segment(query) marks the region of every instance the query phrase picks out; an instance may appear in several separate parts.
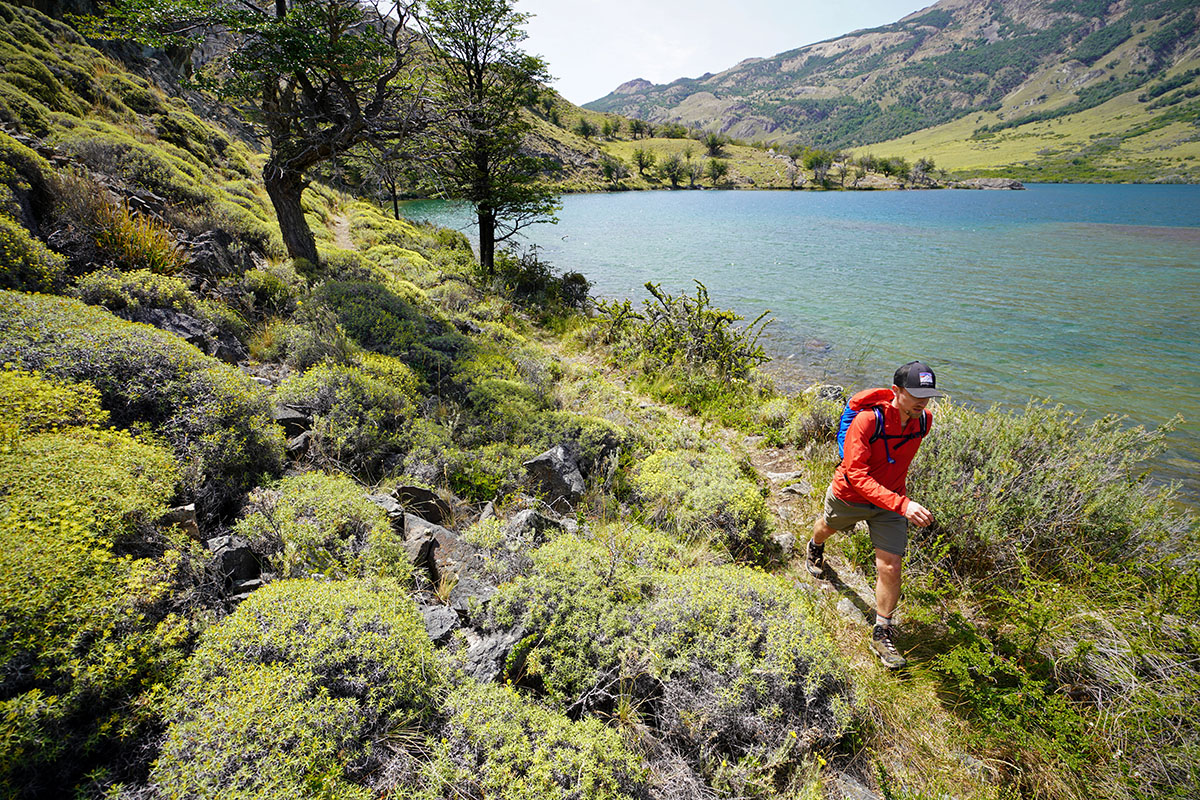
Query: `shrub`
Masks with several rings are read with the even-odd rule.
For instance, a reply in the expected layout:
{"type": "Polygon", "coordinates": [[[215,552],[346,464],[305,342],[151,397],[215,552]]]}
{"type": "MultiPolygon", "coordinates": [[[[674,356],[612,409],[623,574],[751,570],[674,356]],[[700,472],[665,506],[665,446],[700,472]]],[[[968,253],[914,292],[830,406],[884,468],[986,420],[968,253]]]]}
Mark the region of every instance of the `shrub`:
{"type": "Polygon", "coordinates": [[[51,186],[53,171],[49,163],[34,151],[0,131],[0,201],[0,217],[6,215],[29,224],[47,213],[52,203],[51,186]]]}
{"type": "Polygon", "coordinates": [[[653,599],[645,605],[634,625],[649,651],[648,669],[663,685],[656,717],[660,735],[688,760],[721,793],[735,796],[762,795],[783,784],[811,750],[836,744],[849,723],[849,692],[837,661],[835,644],[823,635],[810,598],[785,580],[737,566],[700,568],[661,576],[653,599]]]}
{"type": "Polygon", "coordinates": [[[450,375],[453,356],[468,345],[468,340],[443,322],[430,316],[412,302],[383,286],[373,283],[333,281],[323,284],[314,294],[315,301],[327,305],[335,314],[348,335],[366,349],[401,358],[420,372],[427,379],[436,380],[439,376],[450,375]]]}
{"type": "Polygon", "coordinates": [[[397,461],[410,442],[410,428],[415,409],[411,395],[402,387],[391,385],[354,366],[325,363],[311,368],[304,373],[291,376],[280,386],[278,395],[280,402],[311,409],[314,419],[310,451],[318,461],[343,467],[361,475],[376,475],[397,461]]]}
{"type": "Polygon", "coordinates": [[[334,313],[325,307],[310,304],[301,308],[293,323],[274,318],[268,320],[251,336],[250,353],[257,361],[280,362],[299,370],[305,370],[323,362],[344,364],[353,360],[356,347],[347,339],[334,313]]]}
{"type": "Polygon", "coordinates": [[[92,382],[116,425],[124,426],[146,425],[159,432],[171,446],[180,462],[184,488],[196,499],[198,512],[208,521],[226,512],[263,474],[278,471],[283,455],[279,428],[272,423],[266,391],[236,369],[211,358],[169,333],[114,318],[109,312],[65,298],[24,295],[0,292],[0,361],[74,381],[92,382]]]}
{"type": "Polygon", "coordinates": [[[166,798],[221,795],[228,798],[373,797],[361,783],[377,771],[388,748],[379,746],[383,739],[428,722],[438,707],[445,679],[418,613],[402,588],[392,583],[283,581],[258,590],[225,621],[206,632],[181,681],[162,752],[151,775],[151,781],[166,798]]]}
{"type": "Polygon", "coordinates": [[[185,538],[165,539],[151,528],[175,490],[177,474],[172,455],[162,448],[140,442],[125,432],[77,428],[31,433],[50,424],[103,421],[94,392],[70,387],[33,376],[4,371],[4,405],[21,413],[23,432],[6,441],[0,456],[0,668],[4,677],[0,689],[0,791],[9,796],[60,792],[100,762],[116,768],[144,766],[146,738],[157,721],[157,704],[185,656],[191,622],[177,613],[179,600],[193,583],[199,556],[185,538]],[[33,396],[13,398],[9,392],[30,389],[33,396]]]}
{"type": "Polygon", "coordinates": [[[392,528],[386,513],[378,506],[365,499],[363,488],[345,476],[312,472],[285,478],[271,488],[260,488],[252,492],[242,518],[235,527],[237,533],[247,538],[272,571],[286,578],[318,575],[338,579],[368,575],[383,575],[406,581],[412,568],[400,537],[392,528]]]}
{"type": "Polygon", "coordinates": [[[1017,557],[1024,556],[1039,574],[1078,578],[1089,573],[1093,562],[1122,562],[1135,553],[1151,554],[1164,549],[1183,553],[1195,539],[1192,520],[1172,508],[1170,493],[1150,488],[1139,466],[1161,446],[1163,433],[1126,425],[1114,415],[1085,426],[1077,414],[1056,406],[1030,403],[1022,413],[1008,413],[995,409],[982,414],[941,402],[935,426],[909,476],[910,493],[936,512],[937,524],[916,534],[926,566],[939,562],[961,575],[1010,586],[1020,576],[1017,557]]]}
{"type": "Polygon", "coordinates": [[[61,284],[66,266],[65,259],[32,237],[24,227],[0,213],[0,289],[53,293],[61,284]]]}
{"type": "Polygon", "coordinates": [[[147,270],[158,274],[173,275],[185,266],[185,260],[169,228],[163,223],[146,214],[135,214],[131,210],[127,201],[120,204],[100,203],[95,207],[96,245],[120,268],[126,270],[147,270]]]}
{"type": "Polygon", "coordinates": [[[246,271],[240,280],[239,287],[242,292],[249,296],[250,303],[255,309],[267,314],[278,315],[289,315],[295,312],[298,298],[304,287],[304,281],[292,268],[273,265],[263,269],[256,268],[246,271]]]}
{"type": "Polygon", "coordinates": [[[70,294],[90,305],[102,306],[114,312],[132,313],[143,308],[164,308],[195,315],[197,311],[196,299],[182,280],[173,276],[156,274],[146,269],[129,272],[108,269],[90,273],[77,280],[70,294]]]}
{"type": "Polygon", "coordinates": [[[621,653],[627,647],[629,604],[640,599],[634,569],[628,561],[596,544],[574,536],[563,536],[535,550],[530,574],[502,586],[490,609],[493,623],[504,628],[519,625],[530,632],[518,650],[520,656],[512,666],[511,678],[542,691],[563,710],[582,702],[603,703],[602,693],[619,669],[621,653]]]}
{"type": "Polygon", "coordinates": [[[9,442],[19,435],[27,435],[61,427],[93,425],[102,425],[107,422],[108,414],[101,408],[99,393],[89,384],[75,384],[42,375],[11,369],[0,369],[0,441],[9,442]]]}
{"type": "Polygon", "coordinates": [[[645,771],[638,756],[623,742],[621,735],[592,717],[576,721],[524,701],[508,687],[468,684],[454,691],[447,700],[447,721],[433,759],[408,780],[404,796],[422,800],[450,800],[465,796],[496,798],[500,800],[538,800],[573,797],[603,800],[646,797],[645,771]]]}
{"type": "Polygon", "coordinates": [[[733,557],[758,561],[770,555],[766,506],[761,490],[737,461],[722,451],[675,450],[655,452],[643,461],[632,478],[633,488],[643,499],[653,521],[665,523],[688,538],[712,541],[727,550],[733,557]]]}

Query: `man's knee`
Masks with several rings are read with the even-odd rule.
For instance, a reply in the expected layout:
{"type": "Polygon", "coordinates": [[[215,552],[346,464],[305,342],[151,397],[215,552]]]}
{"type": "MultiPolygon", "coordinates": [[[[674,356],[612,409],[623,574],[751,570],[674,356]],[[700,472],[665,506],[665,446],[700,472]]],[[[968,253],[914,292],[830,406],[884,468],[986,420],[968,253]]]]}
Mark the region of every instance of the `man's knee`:
{"type": "Polygon", "coordinates": [[[894,583],[900,580],[902,565],[902,556],[877,548],[876,551],[876,570],[881,579],[887,580],[894,583]]]}

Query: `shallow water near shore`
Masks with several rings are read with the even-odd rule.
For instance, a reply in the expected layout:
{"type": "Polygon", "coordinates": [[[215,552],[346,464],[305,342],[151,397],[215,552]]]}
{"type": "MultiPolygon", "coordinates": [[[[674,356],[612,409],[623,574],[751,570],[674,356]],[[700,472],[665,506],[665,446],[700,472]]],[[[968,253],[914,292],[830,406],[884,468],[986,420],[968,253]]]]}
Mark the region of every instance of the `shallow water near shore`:
{"type": "MultiPolygon", "coordinates": [[[[715,305],[734,309],[750,320],[767,308],[775,319],[765,338],[774,361],[768,367],[783,388],[795,390],[815,381],[839,382],[850,388],[887,384],[896,365],[918,357],[936,369],[940,386],[958,403],[1020,407],[1032,398],[1061,403],[1090,417],[1114,412],[1148,428],[1185,417],[1152,467],[1157,480],[1180,482],[1190,504],[1200,504],[1200,186],[1032,185],[1025,191],[782,192],[748,191],[675,191],[564,196],[558,224],[530,227],[526,241],[558,269],[585,273],[598,296],[648,299],[643,283],[653,281],[672,293],[695,292],[694,278],[706,284],[715,305]]],[[[407,204],[403,213],[473,233],[468,209],[460,205],[422,201],[407,204]]]]}

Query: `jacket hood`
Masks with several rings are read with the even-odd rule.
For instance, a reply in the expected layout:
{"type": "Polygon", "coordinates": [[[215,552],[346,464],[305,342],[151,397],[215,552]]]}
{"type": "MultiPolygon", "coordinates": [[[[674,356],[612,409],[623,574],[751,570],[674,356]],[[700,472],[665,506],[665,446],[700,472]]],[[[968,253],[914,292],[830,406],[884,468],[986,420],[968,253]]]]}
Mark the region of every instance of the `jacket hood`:
{"type": "Polygon", "coordinates": [[[891,388],[874,388],[860,391],[852,396],[848,402],[849,407],[853,410],[858,411],[876,406],[890,404],[894,396],[891,388]]]}

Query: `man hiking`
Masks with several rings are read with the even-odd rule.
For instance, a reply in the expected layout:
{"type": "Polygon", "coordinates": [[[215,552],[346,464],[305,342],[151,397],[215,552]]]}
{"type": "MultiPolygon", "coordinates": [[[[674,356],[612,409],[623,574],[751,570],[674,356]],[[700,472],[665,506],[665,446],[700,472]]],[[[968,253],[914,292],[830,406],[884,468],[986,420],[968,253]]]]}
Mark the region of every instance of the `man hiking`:
{"type": "Polygon", "coordinates": [[[892,619],[900,595],[902,559],[906,551],[908,522],[924,528],[933,522],[932,512],[906,495],[906,479],[910,464],[932,423],[932,413],[925,408],[931,397],[941,397],[932,368],[914,360],[896,370],[892,388],[866,389],[850,398],[838,440],[844,439],[844,454],[825,497],[823,513],[814,522],[812,540],[807,544],[806,568],[818,579],[824,575],[824,542],[836,532],[852,528],[858,521],[867,521],[876,557],[876,619],[870,644],[885,666],[894,670],[908,663],[894,645],[892,619]]]}

